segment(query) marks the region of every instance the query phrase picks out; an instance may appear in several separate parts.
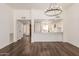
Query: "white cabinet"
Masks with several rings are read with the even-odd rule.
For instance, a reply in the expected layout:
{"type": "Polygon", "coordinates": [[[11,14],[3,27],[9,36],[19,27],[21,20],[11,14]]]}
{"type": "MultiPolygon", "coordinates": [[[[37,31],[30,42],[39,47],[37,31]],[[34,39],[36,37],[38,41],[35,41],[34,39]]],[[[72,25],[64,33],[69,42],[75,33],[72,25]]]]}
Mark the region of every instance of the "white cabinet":
{"type": "Polygon", "coordinates": [[[34,33],[32,42],[59,42],[63,41],[63,33],[34,33]]]}

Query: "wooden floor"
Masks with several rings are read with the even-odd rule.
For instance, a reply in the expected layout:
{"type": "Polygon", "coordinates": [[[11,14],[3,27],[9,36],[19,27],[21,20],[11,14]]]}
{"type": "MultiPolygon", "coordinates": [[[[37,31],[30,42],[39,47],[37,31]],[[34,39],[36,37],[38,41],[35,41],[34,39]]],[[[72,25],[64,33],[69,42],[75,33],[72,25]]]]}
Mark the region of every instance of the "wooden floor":
{"type": "Polygon", "coordinates": [[[18,41],[5,47],[2,49],[0,49],[0,55],[2,55],[7,56],[5,55],[14,56],[79,56],[79,48],[76,47],[68,43],[64,42],[43,42],[31,43],[31,44],[26,42],[28,41],[26,39],[22,39],[18,41]]]}

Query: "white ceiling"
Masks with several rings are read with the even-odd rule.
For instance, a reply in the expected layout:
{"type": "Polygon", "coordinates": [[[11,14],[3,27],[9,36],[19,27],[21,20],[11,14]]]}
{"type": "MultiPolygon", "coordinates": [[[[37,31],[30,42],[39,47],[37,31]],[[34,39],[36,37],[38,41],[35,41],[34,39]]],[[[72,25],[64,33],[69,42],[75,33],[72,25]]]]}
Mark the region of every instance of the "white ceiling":
{"type": "MultiPolygon", "coordinates": [[[[6,4],[14,9],[31,9],[29,8],[34,9],[43,9],[48,8],[50,3],[8,3],[6,4]]],[[[58,5],[62,6],[63,9],[67,9],[73,4],[71,3],[61,3],[58,5]]]]}

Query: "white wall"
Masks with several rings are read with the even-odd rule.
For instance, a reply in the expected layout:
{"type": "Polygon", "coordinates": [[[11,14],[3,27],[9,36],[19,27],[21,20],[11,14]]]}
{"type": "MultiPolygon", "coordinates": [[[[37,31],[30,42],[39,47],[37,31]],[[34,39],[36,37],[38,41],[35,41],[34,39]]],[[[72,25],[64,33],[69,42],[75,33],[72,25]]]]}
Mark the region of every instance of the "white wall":
{"type": "Polygon", "coordinates": [[[78,47],[79,47],[79,4],[75,4],[71,6],[66,12],[65,18],[64,31],[64,39],[65,41],[70,43],[78,47]]]}
{"type": "Polygon", "coordinates": [[[12,19],[12,12],[10,8],[4,4],[0,4],[0,48],[2,48],[7,45],[10,44],[10,40],[9,42],[10,37],[9,36],[12,31],[10,27],[10,24],[12,23],[10,23],[12,19]]]}
{"type": "Polygon", "coordinates": [[[30,19],[31,15],[30,17],[30,9],[14,9],[14,18],[17,20],[22,18],[20,17],[27,17],[25,18],[30,19]]]}

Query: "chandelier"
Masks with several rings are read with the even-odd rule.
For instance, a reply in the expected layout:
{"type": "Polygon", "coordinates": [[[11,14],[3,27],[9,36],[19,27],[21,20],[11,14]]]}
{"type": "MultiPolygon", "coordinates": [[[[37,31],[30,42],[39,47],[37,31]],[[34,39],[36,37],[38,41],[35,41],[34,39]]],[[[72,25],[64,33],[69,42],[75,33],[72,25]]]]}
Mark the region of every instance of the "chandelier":
{"type": "Polygon", "coordinates": [[[46,15],[49,16],[56,16],[62,13],[62,9],[61,8],[58,4],[54,3],[51,3],[49,6],[49,7],[45,12],[46,15]]]}

